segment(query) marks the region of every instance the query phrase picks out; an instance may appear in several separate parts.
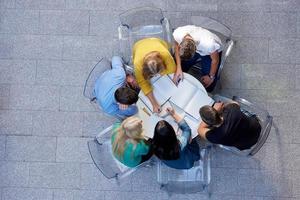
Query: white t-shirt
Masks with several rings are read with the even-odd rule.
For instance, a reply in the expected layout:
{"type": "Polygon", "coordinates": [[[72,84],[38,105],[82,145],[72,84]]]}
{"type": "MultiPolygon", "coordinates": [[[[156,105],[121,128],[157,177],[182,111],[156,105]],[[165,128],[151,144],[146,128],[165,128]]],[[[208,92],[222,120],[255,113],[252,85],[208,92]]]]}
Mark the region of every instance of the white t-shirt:
{"type": "Polygon", "coordinates": [[[221,40],[218,36],[211,32],[206,29],[192,25],[188,25],[186,26],[178,27],[178,28],[174,30],[173,35],[174,38],[177,43],[180,44],[185,36],[188,34],[193,38],[196,43],[197,47],[197,52],[202,56],[210,55],[212,53],[216,51],[220,52],[221,50],[222,52],[222,44],[221,40]]]}

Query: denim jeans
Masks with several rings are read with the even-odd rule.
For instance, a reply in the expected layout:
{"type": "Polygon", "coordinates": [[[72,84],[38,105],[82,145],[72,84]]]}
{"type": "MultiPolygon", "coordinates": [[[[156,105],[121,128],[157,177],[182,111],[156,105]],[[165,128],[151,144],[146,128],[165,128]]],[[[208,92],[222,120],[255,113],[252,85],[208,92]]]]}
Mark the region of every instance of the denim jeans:
{"type": "MultiPolygon", "coordinates": [[[[202,56],[198,53],[194,53],[196,54],[189,60],[182,60],[181,63],[182,68],[183,72],[186,72],[190,74],[200,81],[200,80],[202,76],[209,75],[211,66],[211,60],[212,62],[210,55],[202,56]]],[[[207,92],[212,92],[215,87],[217,82],[217,78],[215,78],[213,82],[210,86],[206,88],[207,92]]],[[[221,62],[221,58],[222,52],[219,52],[219,63],[216,75],[218,74],[219,67],[221,62]]]]}

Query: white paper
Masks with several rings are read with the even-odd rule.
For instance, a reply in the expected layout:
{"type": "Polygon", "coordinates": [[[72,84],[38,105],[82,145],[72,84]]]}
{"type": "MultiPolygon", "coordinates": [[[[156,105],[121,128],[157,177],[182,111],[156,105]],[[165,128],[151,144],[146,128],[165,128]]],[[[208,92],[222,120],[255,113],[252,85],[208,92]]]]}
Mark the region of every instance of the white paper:
{"type": "MultiPolygon", "coordinates": [[[[169,76],[166,75],[159,77],[157,80],[153,81],[152,85],[153,89],[153,94],[158,103],[161,105],[165,104],[171,97],[172,96],[174,96],[177,88],[169,76]]],[[[143,102],[147,105],[147,106],[153,113],[153,108],[151,103],[147,96],[144,95],[142,91],[141,93],[140,91],[139,96],[143,102]]]]}
{"type": "Polygon", "coordinates": [[[162,76],[157,80],[153,83],[152,88],[153,86],[153,93],[155,98],[160,105],[164,104],[169,98],[175,94],[176,88],[175,84],[173,82],[170,78],[169,76],[165,75],[163,76],[162,76]]]}
{"type": "Polygon", "coordinates": [[[187,80],[184,79],[183,81],[179,82],[178,87],[177,85],[176,92],[173,94],[177,94],[171,97],[170,101],[177,105],[178,107],[185,108],[185,107],[191,99],[196,92],[197,90],[197,88],[187,80]]]}
{"type": "Polygon", "coordinates": [[[157,122],[161,120],[161,118],[157,116],[158,115],[152,113],[143,102],[139,101],[137,102],[138,110],[138,114],[137,112],[136,116],[143,120],[142,125],[143,123],[144,135],[147,138],[153,138],[154,130],[157,123],[157,122]]]}
{"type": "Polygon", "coordinates": [[[210,105],[213,103],[213,99],[199,90],[197,90],[197,91],[188,103],[184,108],[184,109],[188,114],[192,115],[195,119],[200,120],[200,114],[199,112],[201,107],[205,106],[206,105],[210,105]]]}

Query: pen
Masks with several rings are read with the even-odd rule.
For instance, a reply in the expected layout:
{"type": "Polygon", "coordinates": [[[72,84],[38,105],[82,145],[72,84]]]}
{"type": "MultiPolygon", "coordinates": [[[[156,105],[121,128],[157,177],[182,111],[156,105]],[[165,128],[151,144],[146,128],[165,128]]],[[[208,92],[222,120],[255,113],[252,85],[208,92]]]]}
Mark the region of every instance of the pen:
{"type": "Polygon", "coordinates": [[[152,116],[151,115],[144,106],[142,109],[148,116],[152,116]]]}
{"type": "Polygon", "coordinates": [[[177,81],[176,86],[178,86],[178,85],[181,80],[181,79],[180,77],[177,81]]]}

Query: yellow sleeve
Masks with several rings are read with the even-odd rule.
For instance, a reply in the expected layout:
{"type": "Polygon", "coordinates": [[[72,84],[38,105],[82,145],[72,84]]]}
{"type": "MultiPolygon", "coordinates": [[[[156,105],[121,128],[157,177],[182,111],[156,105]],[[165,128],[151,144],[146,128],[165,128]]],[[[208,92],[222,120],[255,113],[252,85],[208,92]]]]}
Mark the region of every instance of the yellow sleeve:
{"type": "Polygon", "coordinates": [[[176,65],[174,60],[170,53],[168,52],[164,52],[162,55],[164,61],[166,66],[166,69],[164,73],[165,74],[175,73],[176,69],[176,65]]]}
{"type": "Polygon", "coordinates": [[[135,76],[138,84],[141,89],[145,95],[146,95],[152,91],[153,89],[149,81],[144,79],[142,72],[142,67],[141,65],[137,65],[137,67],[136,65],[134,69],[135,73],[135,76]]]}

